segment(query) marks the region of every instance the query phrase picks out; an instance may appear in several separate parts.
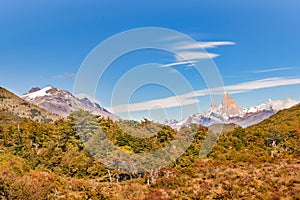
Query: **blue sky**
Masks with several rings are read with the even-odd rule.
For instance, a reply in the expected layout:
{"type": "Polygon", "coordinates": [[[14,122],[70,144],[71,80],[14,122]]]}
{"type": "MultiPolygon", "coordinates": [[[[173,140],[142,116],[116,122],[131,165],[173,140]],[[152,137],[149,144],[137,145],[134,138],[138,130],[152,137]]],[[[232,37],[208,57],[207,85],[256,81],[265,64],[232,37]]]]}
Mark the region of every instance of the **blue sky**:
{"type": "MultiPolygon", "coordinates": [[[[205,49],[209,54],[216,55],[213,59],[221,74],[226,88],[241,106],[245,107],[266,102],[268,98],[275,99],[284,99],[288,97],[300,100],[300,58],[299,54],[300,36],[300,1],[295,0],[253,1],[224,0],[208,1],[195,0],[187,1],[140,1],[136,0],[118,1],[114,0],[86,1],[18,1],[0,1],[0,85],[20,95],[24,93],[34,86],[43,87],[50,84],[56,87],[72,91],[75,77],[83,61],[92,49],[96,47],[99,43],[116,34],[130,29],[144,27],[162,27],[172,29],[188,35],[202,44],[210,44],[207,42],[221,42],[217,45],[205,49]]],[[[132,53],[117,60],[104,78],[100,81],[96,96],[103,106],[109,107],[111,92],[119,77],[135,66],[151,62],[166,64],[178,62],[173,56],[163,52],[147,50],[140,52],[132,53]]],[[[157,85],[148,85],[136,91],[131,98],[131,103],[140,103],[163,99],[173,95],[170,91],[157,85]]],[[[174,70],[183,74],[189,81],[195,91],[203,91],[206,87],[202,78],[196,75],[193,68],[185,65],[166,67],[170,74],[174,70]]],[[[198,96],[200,110],[206,110],[209,105],[209,95],[198,96]]],[[[181,118],[175,108],[168,108],[173,118],[181,118]]],[[[162,110],[157,110],[157,115],[163,115],[162,110]]],[[[136,113],[140,118],[145,112],[136,113]]],[[[182,96],[190,91],[181,91],[182,96]]]]}

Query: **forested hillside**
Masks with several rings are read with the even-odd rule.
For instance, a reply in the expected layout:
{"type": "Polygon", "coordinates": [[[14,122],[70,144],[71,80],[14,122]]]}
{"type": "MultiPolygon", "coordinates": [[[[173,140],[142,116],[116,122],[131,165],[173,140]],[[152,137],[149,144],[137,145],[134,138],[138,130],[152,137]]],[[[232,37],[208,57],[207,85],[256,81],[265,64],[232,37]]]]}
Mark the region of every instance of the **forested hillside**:
{"type": "Polygon", "coordinates": [[[178,132],[167,126],[154,123],[146,119],[140,122],[132,121],[123,121],[118,123],[105,119],[100,119],[84,111],[75,112],[66,120],[58,120],[53,123],[45,124],[18,117],[10,117],[8,112],[1,111],[0,140],[0,198],[5,199],[233,199],[241,198],[270,199],[300,199],[300,106],[298,105],[287,110],[283,110],[259,124],[245,129],[232,125],[226,128],[220,136],[205,127],[194,125],[178,132]],[[93,131],[95,127],[100,129],[112,142],[126,152],[133,153],[148,152],[164,147],[178,134],[191,131],[196,132],[195,137],[191,145],[181,157],[167,166],[151,172],[143,171],[136,173],[125,172],[107,168],[97,160],[97,146],[95,142],[86,149],[85,143],[96,139],[93,131]],[[205,157],[198,157],[205,137],[210,137],[214,140],[218,140],[212,151],[205,157]],[[146,139],[132,136],[146,130],[158,131],[156,134],[146,139]],[[9,117],[11,123],[2,120],[9,117]],[[78,121],[83,125],[83,129],[78,125],[78,121]]]}

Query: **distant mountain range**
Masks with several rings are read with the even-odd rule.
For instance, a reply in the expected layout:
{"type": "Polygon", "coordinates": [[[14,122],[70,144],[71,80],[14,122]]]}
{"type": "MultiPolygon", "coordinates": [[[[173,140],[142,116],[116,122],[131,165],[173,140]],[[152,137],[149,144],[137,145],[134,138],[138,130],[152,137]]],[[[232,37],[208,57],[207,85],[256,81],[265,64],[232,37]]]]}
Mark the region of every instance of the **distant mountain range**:
{"type": "Polygon", "coordinates": [[[105,118],[109,118],[115,120],[120,118],[114,115],[104,108],[100,106],[98,102],[92,98],[86,95],[82,94],[76,96],[65,90],[62,90],[49,85],[49,86],[41,89],[37,87],[31,89],[25,94],[21,96],[21,98],[34,104],[42,108],[65,118],[75,111],[80,109],[91,112],[93,114],[98,115],[105,118]]]}
{"type": "MultiPolygon", "coordinates": [[[[30,90],[20,98],[12,93],[0,87],[0,111],[10,112],[12,116],[27,118],[37,121],[44,122],[53,121],[62,117],[65,118],[75,111],[80,109],[91,112],[91,113],[105,118],[109,118],[116,121],[120,119],[119,117],[111,113],[100,105],[98,101],[86,95],[82,94],[76,96],[65,90],[59,89],[49,85],[48,87],[42,88],[35,87],[30,90]]],[[[241,108],[228,93],[224,93],[221,105],[219,105],[213,101],[208,111],[201,114],[199,113],[193,114],[184,119],[179,121],[173,119],[165,121],[165,124],[170,126],[175,129],[179,129],[184,126],[188,126],[192,124],[196,124],[206,126],[223,123],[228,124],[234,123],[242,127],[247,127],[256,124],[273,115],[279,111],[293,106],[300,103],[300,102],[289,98],[285,100],[279,100],[273,101],[269,99],[267,103],[256,106],[252,106],[248,108],[241,108]]]]}
{"type": "Polygon", "coordinates": [[[252,107],[242,109],[226,91],[223,96],[222,102],[219,106],[213,101],[207,113],[197,114],[193,114],[184,119],[179,121],[173,119],[165,121],[165,124],[171,126],[172,128],[179,129],[184,126],[188,126],[191,124],[197,124],[205,126],[209,126],[215,124],[223,123],[228,124],[233,123],[238,125],[242,127],[247,127],[258,123],[271,116],[280,110],[288,108],[300,103],[300,102],[289,98],[283,101],[279,100],[274,101],[270,100],[267,103],[256,106],[250,106],[252,107]]]}

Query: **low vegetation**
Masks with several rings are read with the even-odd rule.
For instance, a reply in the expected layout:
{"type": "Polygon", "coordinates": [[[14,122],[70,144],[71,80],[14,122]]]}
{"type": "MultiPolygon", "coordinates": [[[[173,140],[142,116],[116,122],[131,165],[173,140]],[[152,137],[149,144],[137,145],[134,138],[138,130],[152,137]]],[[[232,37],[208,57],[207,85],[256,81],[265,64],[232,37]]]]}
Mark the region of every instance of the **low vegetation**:
{"type": "Polygon", "coordinates": [[[300,106],[296,106],[290,109],[281,111],[277,114],[257,125],[244,129],[231,125],[227,126],[221,135],[215,133],[206,127],[193,125],[178,132],[167,126],[154,123],[146,119],[140,122],[132,121],[124,121],[117,123],[106,119],[98,118],[84,111],[79,111],[73,114],[66,120],[59,119],[53,123],[42,123],[26,119],[4,111],[0,112],[0,199],[148,199],[293,199],[300,199],[300,106]],[[162,148],[169,144],[176,136],[185,137],[191,132],[196,133],[192,143],[183,155],[167,166],[153,171],[141,170],[135,173],[106,168],[98,159],[97,149],[106,145],[97,142],[102,133],[122,150],[130,154],[149,152],[162,148]],[[201,153],[203,145],[211,146],[212,150],[208,155],[201,153]],[[146,138],[138,137],[138,134],[149,134],[153,132],[157,133],[146,138]],[[207,136],[218,143],[203,143],[207,136]]]}

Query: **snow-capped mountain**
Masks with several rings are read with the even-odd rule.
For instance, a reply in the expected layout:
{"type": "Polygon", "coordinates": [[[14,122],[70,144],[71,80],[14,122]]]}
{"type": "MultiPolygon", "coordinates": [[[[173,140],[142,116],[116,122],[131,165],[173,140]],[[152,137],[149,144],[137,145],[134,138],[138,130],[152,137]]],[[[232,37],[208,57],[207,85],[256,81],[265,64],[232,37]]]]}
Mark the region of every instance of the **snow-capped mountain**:
{"type": "Polygon", "coordinates": [[[273,110],[277,112],[278,111],[284,109],[289,108],[299,103],[299,101],[294,100],[290,98],[286,98],[288,99],[281,101],[283,100],[278,100],[272,101],[270,98],[266,104],[262,104],[257,106],[252,106],[243,110],[245,111],[243,112],[248,113],[254,113],[265,110],[273,110]]]}
{"type": "Polygon", "coordinates": [[[108,118],[115,120],[118,120],[119,118],[100,106],[98,102],[94,99],[86,95],[82,94],[75,96],[67,91],[56,88],[49,85],[43,89],[37,88],[33,88],[27,93],[20,97],[25,100],[29,101],[36,105],[45,109],[51,112],[59,115],[63,117],[67,117],[72,112],[80,109],[88,111],[95,115],[99,115],[103,117],[108,118]]]}
{"type": "Polygon", "coordinates": [[[240,117],[235,117],[228,119],[229,120],[225,122],[228,123],[233,123],[238,125],[242,127],[247,127],[258,123],[264,120],[265,119],[269,118],[271,116],[276,113],[276,111],[272,109],[268,109],[270,110],[259,110],[256,112],[246,113],[244,116],[240,117]]]}
{"type": "Polygon", "coordinates": [[[247,127],[258,123],[271,116],[280,110],[288,108],[300,103],[300,102],[289,98],[285,100],[279,100],[273,101],[269,99],[267,103],[256,106],[250,106],[252,107],[242,109],[226,91],[223,97],[222,102],[219,106],[213,100],[207,113],[197,114],[193,114],[184,119],[180,121],[172,120],[168,120],[164,123],[170,126],[175,129],[179,129],[184,126],[187,126],[191,124],[197,124],[205,126],[209,126],[213,124],[225,123],[227,124],[234,123],[243,127],[247,127]]]}

